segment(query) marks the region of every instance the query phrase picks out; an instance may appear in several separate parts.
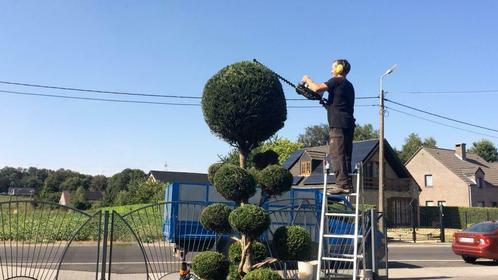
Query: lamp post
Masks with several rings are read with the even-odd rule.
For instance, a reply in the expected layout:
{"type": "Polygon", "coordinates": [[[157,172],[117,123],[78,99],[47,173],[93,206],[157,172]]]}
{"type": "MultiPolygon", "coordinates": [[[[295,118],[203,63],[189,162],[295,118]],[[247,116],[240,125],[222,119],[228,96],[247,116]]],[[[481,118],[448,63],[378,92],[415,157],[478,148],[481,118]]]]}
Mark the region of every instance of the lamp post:
{"type": "MultiPolygon", "coordinates": [[[[380,122],[379,145],[379,192],[378,211],[382,213],[385,218],[384,195],[384,161],[385,156],[384,149],[384,96],[383,81],[384,77],[392,73],[399,65],[395,64],[388,69],[380,78],[380,93],[379,97],[380,107],[380,122]]],[[[384,231],[384,220],[383,218],[379,220],[379,227],[380,231],[384,231]]]]}

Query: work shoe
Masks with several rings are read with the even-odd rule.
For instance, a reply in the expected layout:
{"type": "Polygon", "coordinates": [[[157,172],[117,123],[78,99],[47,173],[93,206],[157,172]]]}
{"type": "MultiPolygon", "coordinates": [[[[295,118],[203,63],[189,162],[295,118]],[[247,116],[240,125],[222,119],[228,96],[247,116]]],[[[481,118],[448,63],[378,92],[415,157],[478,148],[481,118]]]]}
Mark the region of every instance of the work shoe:
{"type": "Polygon", "coordinates": [[[341,186],[334,185],[332,186],[328,186],[327,189],[327,194],[347,194],[351,193],[353,188],[349,185],[341,186]]]}

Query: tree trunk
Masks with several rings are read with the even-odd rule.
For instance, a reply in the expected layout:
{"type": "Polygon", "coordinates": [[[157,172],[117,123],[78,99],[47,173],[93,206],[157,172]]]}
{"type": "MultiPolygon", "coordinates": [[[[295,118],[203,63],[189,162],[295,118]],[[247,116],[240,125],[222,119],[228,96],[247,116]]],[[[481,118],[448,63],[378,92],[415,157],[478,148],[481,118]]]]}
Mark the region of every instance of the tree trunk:
{"type": "Polygon", "coordinates": [[[250,271],[253,265],[252,253],[250,249],[252,242],[252,238],[246,235],[242,235],[241,240],[241,261],[238,268],[238,272],[241,278],[250,271]]]}
{"type": "Polygon", "coordinates": [[[242,169],[246,169],[247,161],[248,152],[243,150],[239,149],[239,162],[240,166],[242,169]]]}

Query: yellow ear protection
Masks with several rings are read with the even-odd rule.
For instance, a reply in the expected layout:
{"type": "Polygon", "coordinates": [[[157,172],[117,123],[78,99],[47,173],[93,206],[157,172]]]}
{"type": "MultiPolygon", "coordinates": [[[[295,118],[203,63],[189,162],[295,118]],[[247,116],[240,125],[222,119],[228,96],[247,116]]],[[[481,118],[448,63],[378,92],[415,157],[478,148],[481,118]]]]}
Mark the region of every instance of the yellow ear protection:
{"type": "Polygon", "coordinates": [[[342,74],[344,69],[344,66],[342,64],[338,63],[336,63],[336,69],[335,69],[337,74],[342,74]]]}

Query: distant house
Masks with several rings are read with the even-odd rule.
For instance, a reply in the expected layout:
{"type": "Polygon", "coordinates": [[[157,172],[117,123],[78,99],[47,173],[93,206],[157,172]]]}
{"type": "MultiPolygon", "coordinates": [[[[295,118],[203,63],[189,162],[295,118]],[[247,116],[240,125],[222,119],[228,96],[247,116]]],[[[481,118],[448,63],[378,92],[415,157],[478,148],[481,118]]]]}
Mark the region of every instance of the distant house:
{"type": "Polygon", "coordinates": [[[498,207],[498,164],[494,163],[488,163],[482,158],[475,154],[467,152],[465,143],[455,144],[455,149],[431,148],[421,148],[409,159],[405,165],[422,189],[420,196],[420,205],[427,206],[435,206],[439,205],[454,206],[479,207],[498,207]]]}
{"type": "MultiPolygon", "coordinates": [[[[420,188],[416,182],[398,158],[395,152],[385,139],[385,156],[386,160],[385,169],[385,192],[387,217],[390,225],[407,225],[411,223],[411,205],[418,205],[419,193],[420,188]]],[[[284,167],[288,169],[293,175],[294,179],[293,184],[296,187],[307,188],[323,188],[323,160],[328,152],[328,146],[318,146],[298,150],[291,155],[284,164],[284,167]]],[[[365,203],[374,205],[378,205],[378,179],[379,171],[378,140],[355,141],[353,145],[352,164],[353,170],[357,163],[361,162],[364,167],[364,195],[365,203]]],[[[332,174],[327,177],[327,183],[335,184],[335,176],[332,174]]]]}
{"type": "MultiPolygon", "coordinates": [[[[85,197],[87,201],[91,203],[92,202],[101,201],[103,197],[103,194],[100,192],[94,192],[88,191],[86,192],[85,193],[85,197]]],[[[60,205],[69,206],[70,204],[71,192],[66,190],[61,193],[61,198],[60,196],[59,203],[60,205]]]]}
{"type": "Polygon", "coordinates": [[[33,188],[20,188],[10,187],[8,190],[8,195],[13,196],[33,196],[35,193],[35,189],[33,188]]]}

